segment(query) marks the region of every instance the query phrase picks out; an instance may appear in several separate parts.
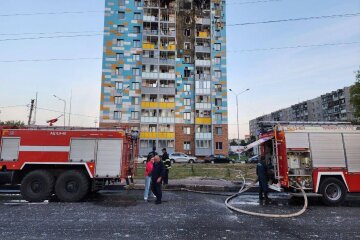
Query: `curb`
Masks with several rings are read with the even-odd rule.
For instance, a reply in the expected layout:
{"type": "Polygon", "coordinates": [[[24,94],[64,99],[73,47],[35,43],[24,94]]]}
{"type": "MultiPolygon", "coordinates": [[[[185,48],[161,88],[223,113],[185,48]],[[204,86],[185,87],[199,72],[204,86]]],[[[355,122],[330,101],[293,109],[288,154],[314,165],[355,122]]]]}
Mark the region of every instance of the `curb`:
{"type": "MultiPolygon", "coordinates": [[[[241,186],[236,185],[232,186],[206,185],[202,185],[194,184],[190,185],[186,184],[171,184],[164,187],[163,186],[163,190],[168,191],[178,191],[182,189],[187,189],[195,191],[214,192],[237,192],[240,190],[241,186]]],[[[102,190],[110,191],[133,190],[144,190],[144,184],[133,184],[135,185],[129,187],[125,185],[119,185],[121,184],[117,185],[106,185],[104,189],[102,190]]],[[[18,186],[4,185],[0,186],[0,193],[18,193],[20,188],[18,186]]],[[[256,192],[258,191],[258,187],[254,187],[250,189],[249,188],[248,192],[256,192]]]]}

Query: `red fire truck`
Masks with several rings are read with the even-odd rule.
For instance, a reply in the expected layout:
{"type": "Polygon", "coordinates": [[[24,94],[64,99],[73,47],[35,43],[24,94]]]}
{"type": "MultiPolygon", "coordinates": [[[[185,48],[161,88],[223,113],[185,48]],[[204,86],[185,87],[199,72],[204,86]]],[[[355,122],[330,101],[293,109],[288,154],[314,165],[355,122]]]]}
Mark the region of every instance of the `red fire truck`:
{"type": "Polygon", "coordinates": [[[126,177],[133,167],[133,160],[137,147],[137,134],[132,134],[123,129],[94,129],[76,128],[62,129],[50,127],[33,127],[35,128],[13,129],[0,128],[0,171],[9,175],[12,184],[20,184],[21,195],[27,200],[33,202],[43,201],[50,198],[54,194],[62,201],[78,201],[82,199],[90,192],[100,190],[107,181],[117,181],[126,177]]]}
{"type": "Polygon", "coordinates": [[[331,206],[340,205],[345,199],[348,193],[360,193],[360,126],[355,126],[347,124],[321,123],[286,123],[274,122],[266,123],[261,123],[262,132],[257,143],[251,145],[260,144],[260,157],[264,158],[269,165],[273,167],[274,181],[280,189],[293,192],[300,192],[295,182],[299,182],[309,195],[321,196],[324,203],[331,206]]]}

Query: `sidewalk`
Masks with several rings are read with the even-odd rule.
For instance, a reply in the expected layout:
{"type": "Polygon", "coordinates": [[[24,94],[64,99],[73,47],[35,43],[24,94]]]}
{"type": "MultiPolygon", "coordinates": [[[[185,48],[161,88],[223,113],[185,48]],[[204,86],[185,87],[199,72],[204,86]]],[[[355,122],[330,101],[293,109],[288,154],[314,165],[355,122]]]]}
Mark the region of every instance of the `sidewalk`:
{"type": "MultiPolygon", "coordinates": [[[[180,179],[170,179],[169,184],[166,188],[166,190],[177,190],[186,189],[199,191],[218,192],[238,192],[242,185],[242,181],[230,181],[222,179],[217,179],[198,177],[190,177],[192,178],[180,179]]],[[[127,189],[127,185],[124,182],[120,183],[116,183],[105,186],[104,190],[109,191],[118,191],[127,189]]],[[[0,185],[0,193],[15,192],[19,192],[19,186],[0,185]]],[[[145,179],[135,179],[133,187],[130,189],[143,190],[144,186],[145,179]]],[[[251,192],[258,191],[258,187],[254,187],[249,190],[251,192]]]]}

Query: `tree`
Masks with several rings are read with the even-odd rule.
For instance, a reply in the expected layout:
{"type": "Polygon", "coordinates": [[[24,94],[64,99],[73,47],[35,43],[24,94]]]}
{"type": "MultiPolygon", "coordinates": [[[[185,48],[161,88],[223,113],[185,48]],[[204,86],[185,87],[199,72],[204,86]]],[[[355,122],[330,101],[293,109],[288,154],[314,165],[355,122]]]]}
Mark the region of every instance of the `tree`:
{"type": "Polygon", "coordinates": [[[350,89],[350,101],[353,106],[354,110],[354,117],[356,118],[360,118],[360,69],[355,72],[356,79],[355,83],[350,89]]]}
{"type": "Polygon", "coordinates": [[[246,140],[241,140],[240,145],[241,146],[246,146],[247,145],[245,141],[246,140]]]}
{"type": "Polygon", "coordinates": [[[230,146],[238,146],[238,144],[236,140],[234,139],[233,138],[230,142],[230,146]]]}
{"type": "Polygon", "coordinates": [[[4,126],[17,127],[21,127],[25,126],[24,122],[20,121],[17,121],[12,120],[8,121],[4,121],[6,122],[0,121],[0,126],[4,126]]]}

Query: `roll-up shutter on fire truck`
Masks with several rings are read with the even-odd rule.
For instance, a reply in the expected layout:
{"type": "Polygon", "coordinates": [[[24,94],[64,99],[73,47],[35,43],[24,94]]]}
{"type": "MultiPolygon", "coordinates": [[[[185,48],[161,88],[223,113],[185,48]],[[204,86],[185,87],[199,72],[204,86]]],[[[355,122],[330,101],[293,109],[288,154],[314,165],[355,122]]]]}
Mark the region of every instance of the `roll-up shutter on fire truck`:
{"type": "Polygon", "coordinates": [[[345,167],[345,157],[343,145],[342,137],[341,133],[310,133],[310,144],[313,163],[313,167],[345,167]]]}
{"type": "Polygon", "coordinates": [[[285,133],[286,143],[286,147],[289,148],[304,148],[308,149],[309,148],[309,144],[308,133],[297,133],[287,132],[285,133]]]}
{"type": "Polygon", "coordinates": [[[343,133],[346,152],[348,168],[349,173],[350,172],[360,172],[360,134],[344,134],[343,133]]]}
{"type": "Polygon", "coordinates": [[[74,162],[87,161],[95,161],[96,139],[72,139],[71,141],[70,160],[70,161],[74,162]]]}
{"type": "Polygon", "coordinates": [[[123,140],[119,139],[102,139],[98,141],[97,157],[96,164],[96,173],[95,173],[97,177],[115,177],[120,175],[121,163],[122,154],[123,140]]]}
{"type": "Polygon", "coordinates": [[[20,142],[20,138],[2,138],[0,159],[4,161],[11,161],[16,160],[18,159],[20,142]]]}

